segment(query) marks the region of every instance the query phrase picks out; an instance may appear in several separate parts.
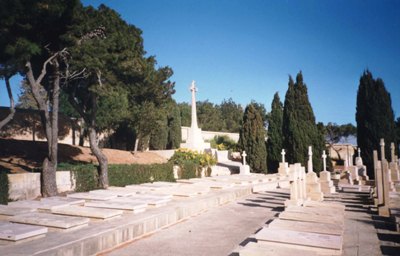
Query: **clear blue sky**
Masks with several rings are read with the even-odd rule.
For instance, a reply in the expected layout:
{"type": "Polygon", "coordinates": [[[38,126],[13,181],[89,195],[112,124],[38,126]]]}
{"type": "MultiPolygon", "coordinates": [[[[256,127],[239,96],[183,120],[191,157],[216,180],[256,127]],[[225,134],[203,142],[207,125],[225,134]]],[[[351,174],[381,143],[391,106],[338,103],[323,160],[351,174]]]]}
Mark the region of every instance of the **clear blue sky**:
{"type": "MultiPolygon", "coordinates": [[[[144,46],[149,55],[155,55],[160,66],[168,65],[175,71],[172,80],[176,82],[176,93],[174,97],[177,102],[190,101],[190,94],[188,89],[192,80],[196,80],[199,91],[196,98],[220,104],[223,99],[231,98],[244,106],[252,100],[263,103],[269,111],[273,95],[277,90],[283,102],[287,87],[289,73],[294,77],[301,69],[308,88],[309,97],[318,122],[355,123],[356,97],[359,79],[364,69],[368,68],[375,77],[381,77],[392,97],[392,105],[396,117],[400,115],[400,1],[348,1],[335,1],[231,0],[137,0],[131,1],[115,0],[111,1],[87,0],[83,4],[97,6],[103,3],[119,12],[126,21],[140,28],[143,32],[144,46]]],[[[0,83],[0,105],[8,105],[3,81],[0,83]]]]}

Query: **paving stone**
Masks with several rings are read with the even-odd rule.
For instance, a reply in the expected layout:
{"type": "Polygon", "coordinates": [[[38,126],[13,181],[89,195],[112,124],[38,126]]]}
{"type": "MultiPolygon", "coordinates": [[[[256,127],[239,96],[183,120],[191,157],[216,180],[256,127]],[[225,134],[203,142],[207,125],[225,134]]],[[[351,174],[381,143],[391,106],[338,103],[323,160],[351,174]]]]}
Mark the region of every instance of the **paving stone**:
{"type": "Polygon", "coordinates": [[[51,227],[63,229],[67,229],[86,225],[89,223],[89,219],[80,217],[63,216],[47,213],[29,213],[27,214],[19,215],[11,217],[10,220],[12,222],[27,224],[36,225],[40,226],[51,227]]]}
{"type": "Polygon", "coordinates": [[[295,248],[304,249],[308,250],[315,251],[319,254],[337,255],[341,255],[343,239],[342,236],[331,235],[311,233],[307,232],[302,232],[289,230],[285,230],[262,228],[255,236],[259,244],[260,243],[264,243],[268,245],[284,245],[290,248],[295,248]]]}
{"type": "Polygon", "coordinates": [[[88,207],[76,206],[65,206],[67,207],[63,207],[57,208],[52,210],[52,213],[57,214],[72,216],[87,217],[91,218],[106,219],[119,216],[124,212],[120,210],[106,209],[92,208],[88,207]]]}
{"type": "Polygon", "coordinates": [[[334,224],[326,223],[322,223],[308,222],[288,220],[279,219],[275,219],[270,223],[268,224],[268,228],[275,229],[282,229],[298,231],[305,232],[317,233],[322,234],[339,235],[343,235],[344,230],[341,226],[334,224]]]}
{"type": "Polygon", "coordinates": [[[116,209],[130,211],[132,211],[136,213],[143,212],[145,211],[148,204],[146,203],[137,201],[137,202],[132,201],[130,202],[125,202],[105,201],[92,201],[90,202],[86,202],[85,205],[87,207],[99,208],[116,209]]]}
{"type": "Polygon", "coordinates": [[[0,221],[0,240],[3,240],[16,241],[46,234],[49,230],[45,227],[41,227],[29,225],[20,224],[0,221]]]}
{"type": "Polygon", "coordinates": [[[72,198],[78,199],[91,200],[106,201],[112,199],[117,198],[117,195],[104,195],[92,193],[86,192],[82,193],[78,193],[68,194],[67,197],[72,198]]]}
{"type": "Polygon", "coordinates": [[[7,205],[0,205],[0,215],[13,216],[27,213],[34,212],[37,210],[34,208],[27,207],[23,207],[7,205]]]}

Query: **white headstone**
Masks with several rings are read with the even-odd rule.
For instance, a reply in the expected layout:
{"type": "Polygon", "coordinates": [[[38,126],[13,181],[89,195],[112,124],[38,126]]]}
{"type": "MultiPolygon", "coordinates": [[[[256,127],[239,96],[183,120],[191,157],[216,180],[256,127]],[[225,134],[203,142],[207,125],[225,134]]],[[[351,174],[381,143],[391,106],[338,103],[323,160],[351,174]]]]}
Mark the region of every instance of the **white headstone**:
{"type": "Polygon", "coordinates": [[[308,173],[309,173],[313,172],[313,168],[312,155],[313,155],[312,150],[312,146],[309,146],[308,151],[308,157],[309,155],[308,164],[308,171],[307,169],[308,173]]]}
{"type": "Polygon", "coordinates": [[[282,163],[285,163],[285,154],[286,154],[284,149],[283,148],[281,153],[282,157],[282,163]]]}
{"type": "Polygon", "coordinates": [[[243,161],[243,165],[246,165],[246,157],[247,155],[245,151],[243,151],[242,156],[243,161]]]}
{"type": "Polygon", "coordinates": [[[323,150],[322,159],[323,157],[323,171],[326,171],[326,160],[327,156],[325,152],[325,150],[323,150]]]}

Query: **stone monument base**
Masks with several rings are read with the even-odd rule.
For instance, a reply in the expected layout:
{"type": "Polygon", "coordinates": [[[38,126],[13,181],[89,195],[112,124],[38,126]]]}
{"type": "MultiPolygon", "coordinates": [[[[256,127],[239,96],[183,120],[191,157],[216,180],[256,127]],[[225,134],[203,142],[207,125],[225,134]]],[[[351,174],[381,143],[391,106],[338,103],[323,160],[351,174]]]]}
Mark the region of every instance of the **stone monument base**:
{"type": "Polygon", "coordinates": [[[282,176],[287,176],[289,173],[289,167],[287,162],[283,163],[281,162],[279,163],[278,174],[282,176]]]}
{"type": "Polygon", "coordinates": [[[252,174],[250,172],[250,166],[248,165],[243,165],[241,166],[240,167],[240,174],[243,175],[248,175],[252,174]]]}

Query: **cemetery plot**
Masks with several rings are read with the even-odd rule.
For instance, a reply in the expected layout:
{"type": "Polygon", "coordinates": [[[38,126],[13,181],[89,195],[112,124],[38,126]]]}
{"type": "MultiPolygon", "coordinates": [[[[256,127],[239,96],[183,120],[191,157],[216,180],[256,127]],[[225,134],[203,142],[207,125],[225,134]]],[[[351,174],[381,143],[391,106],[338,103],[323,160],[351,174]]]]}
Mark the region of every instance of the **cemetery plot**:
{"type": "Polygon", "coordinates": [[[88,192],[91,194],[93,194],[105,196],[114,196],[123,197],[130,196],[136,194],[136,192],[135,191],[121,190],[110,189],[110,190],[101,189],[99,190],[93,190],[88,192]]]}
{"type": "Polygon", "coordinates": [[[245,245],[245,247],[240,250],[239,253],[240,256],[263,256],[268,255],[291,256],[295,255],[308,256],[315,256],[319,255],[317,253],[313,251],[305,250],[298,248],[290,248],[280,245],[270,245],[272,244],[267,245],[260,243],[259,243],[250,242],[245,245]]]}
{"type": "Polygon", "coordinates": [[[15,206],[20,207],[37,209],[42,211],[46,211],[48,212],[54,209],[61,207],[69,206],[71,204],[69,203],[64,201],[50,200],[39,201],[33,200],[25,200],[21,201],[13,202],[9,203],[10,206],[15,206]]]}
{"type": "Polygon", "coordinates": [[[0,215],[11,216],[13,216],[28,213],[37,211],[36,210],[35,208],[25,207],[14,206],[6,205],[0,205],[0,215]]]}
{"type": "Polygon", "coordinates": [[[131,203],[133,202],[134,203],[138,202],[139,203],[144,203],[148,205],[148,206],[157,207],[165,206],[167,203],[171,201],[171,199],[166,199],[154,197],[148,197],[144,195],[139,195],[141,196],[127,197],[120,197],[116,199],[113,200],[113,202],[131,203]]]}
{"type": "Polygon", "coordinates": [[[39,201],[44,202],[54,202],[52,201],[60,202],[64,202],[69,204],[70,205],[83,205],[85,201],[86,200],[81,199],[78,199],[66,197],[54,196],[55,197],[51,197],[43,198],[39,201]]]}
{"type": "Polygon", "coordinates": [[[86,226],[89,222],[88,218],[64,216],[46,213],[29,213],[26,214],[14,216],[9,220],[12,222],[34,225],[49,227],[63,229],[67,229],[86,226]]]}
{"type": "Polygon", "coordinates": [[[37,237],[39,236],[40,237],[48,232],[48,229],[45,227],[41,227],[29,225],[20,224],[0,221],[0,240],[17,241],[29,238],[37,237]]]}
{"type": "Polygon", "coordinates": [[[321,217],[327,216],[331,216],[335,217],[339,219],[343,219],[344,211],[340,210],[333,209],[321,207],[322,208],[312,207],[292,206],[290,206],[286,208],[285,211],[290,212],[310,213],[313,214],[317,215],[321,215],[321,217]]]}
{"type": "Polygon", "coordinates": [[[284,230],[264,228],[258,232],[255,237],[259,243],[263,243],[267,245],[285,245],[289,248],[298,248],[308,250],[315,251],[319,254],[332,255],[341,255],[343,241],[341,236],[322,234],[303,232],[288,230],[284,230]]]}
{"type": "Polygon", "coordinates": [[[52,210],[52,213],[56,214],[72,216],[86,217],[100,219],[107,219],[120,216],[124,213],[120,210],[106,209],[92,208],[88,207],[76,206],[65,206],[67,207],[63,207],[57,208],[52,210]]]}
{"type": "Polygon", "coordinates": [[[301,212],[295,212],[285,211],[279,214],[279,219],[289,220],[302,221],[307,222],[328,223],[334,224],[338,225],[343,226],[344,221],[343,218],[339,218],[334,216],[324,216],[317,214],[301,212]]]}
{"type": "Polygon", "coordinates": [[[343,235],[343,228],[335,224],[327,223],[323,223],[307,222],[287,220],[279,219],[274,219],[269,225],[268,223],[268,228],[273,229],[279,229],[306,232],[323,234],[336,235],[343,235]]]}
{"type": "Polygon", "coordinates": [[[85,205],[87,207],[99,208],[114,209],[122,210],[131,211],[135,213],[143,212],[146,210],[147,204],[142,202],[134,202],[136,201],[126,202],[106,201],[92,201],[90,202],[86,202],[85,205]]]}
{"type": "Polygon", "coordinates": [[[92,200],[105,201],[116,198],[118,196],[116,195],[106,195],[86,192],[84,193],[78,193],[68,194],[67,197],[71,198],[87,200],[92,200]]]}

